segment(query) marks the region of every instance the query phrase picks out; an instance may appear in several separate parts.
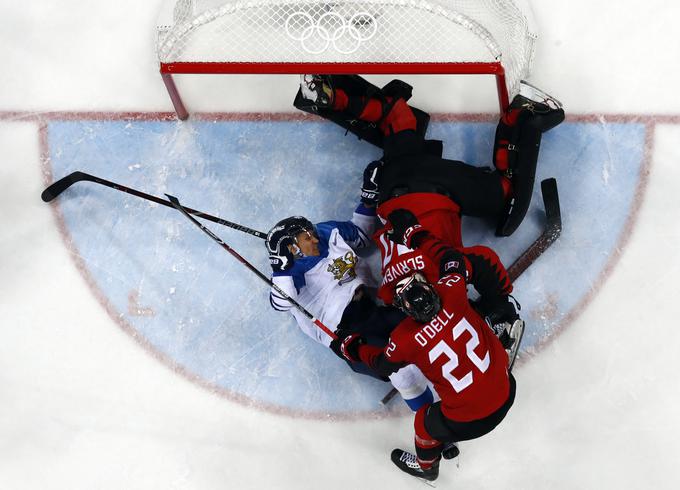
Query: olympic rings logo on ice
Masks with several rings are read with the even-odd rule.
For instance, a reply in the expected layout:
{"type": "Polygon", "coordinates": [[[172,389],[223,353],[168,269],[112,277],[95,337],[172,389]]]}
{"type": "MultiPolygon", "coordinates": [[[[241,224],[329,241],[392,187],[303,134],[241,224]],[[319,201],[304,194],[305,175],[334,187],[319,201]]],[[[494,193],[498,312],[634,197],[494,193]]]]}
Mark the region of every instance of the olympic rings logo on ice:
{"type": "Polygon", "coordinates": [[[377,22],[374,16],[367,12],[358,12],[348,19],[335,12],[326,12],[315,20],[308,12],[299,11],[291,14],[286,20],[285,27],[287,35],[292,39],[300,42],[303,49],[309,54],[319,54],[326,51],[332,43],[335,50],[343,54],[350,54],[358,50],[361,44],[371,39],[377,33],[377,22]]]}

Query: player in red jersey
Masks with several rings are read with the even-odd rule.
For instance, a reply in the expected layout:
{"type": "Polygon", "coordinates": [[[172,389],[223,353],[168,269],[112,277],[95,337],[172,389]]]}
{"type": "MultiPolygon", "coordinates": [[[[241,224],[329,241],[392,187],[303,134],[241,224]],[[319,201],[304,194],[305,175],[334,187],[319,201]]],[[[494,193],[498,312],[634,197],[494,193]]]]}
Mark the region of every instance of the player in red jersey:
{"type": "Polygon", "coordinates": [[[374,186],[361,195],[381,204],[377,213],[384,218],[394,209],[411,209],[428,228],[434,222],[442,223],[453,220],[447,227],[447,237],[441,237],[454,246],[460,246],[460,215],[483,217],[497,221],[496,233],[501,236],[511,235],[522,221],[530,203],[542,134],[564,121],[564,112],[558,100],[526,82],[521,82],[519,92],[502,115],[497,126],[493,152],[493,168],[482,168],[442,157],[443,145],[441,141],[424,139],[429,115],[408,105],[412,87],[396,79],[379,89],[357,76],[303,75],[296,103],[297,107],[331,120],[363,138],[381,147],[384,151],[383,160],[369,164],[364,175],[372,175],[374,186]],[[429,210],[429,216],[422,216],[412,208],[417,203],[429,210]]]}
{"type": "MultiPolygon", "coordinates": [[[[396,79],[381,90],[366,83],[365,93],[352,88],[348,80],[340,76],[305,75],[302,80],[300,96],[315,104],[317,113],[334,121],[350,119],[369,123],[382,140],[375,142],[375,134],[364,134],[366,138],[381,146],[385,152],[383,158],[368,165],[363,174],[362,201],[366,206],[377,205],[377,216],[384,218],[396,209],[407,209],[416,215],[421,225],[441,240],[471,256],[470,260],[485,261],[493,268],[500,264],[497,255],[484,247],[464,248],[461,236],[461,215],[481,217],[498,221],[497,235],[509,235],[519,225],[529,204],[542,133],[559,124],[565,117],[558,101],[525,82],[508,109],[503,113],[497,126],[493,157],[494,168],[476,167],[459,161],[442,158],[442,141],[425,140],[424,134],[427,123],[422,112],[409,106],[407,101],[411,94],[411,87],[396,79]]],[[[387,304],[392,303],[394,286],[398,280],[419,269],[429,281],[437,282],[437,266],[421,253],[390,242],[384,228],[373,235],[382,255],[382,283],[377,295],[387,304]]],[[[347,126],[352,131],[361,124],[347,126]]]]}
{"type": "Polygon", "coordinates": [[[484,261],[473,263],[464,254],[443,242],[419,224],[417,218],[408,210],[395,210],[388,216],[389,238],[413,250],[422,252],[439,266],[439,278],[435,283],[428,281],[419,271],[406,275],[396,283],[393,302],[409,316],[394,329],[387,346],[383,349],[366,345],[361,335],[355,334],[335,340],[330,347],[347,359],[361,360],[379,373],[390,373],[407,364],[415,364],[433,384],[442,401],[423,406],[417,412],[414,420],[416,455],[396,448],[392,453],[392,460],[402,470],[412,475],[432,481],[438,477],[441,454],[445,444],[477,438],[493,430],[504,418],[514,401],[516,383],[509,371],[507,352],[489,325],[469,302],[466,285],[471,282],[480,293],[482,302],[507,305],[509,315],[518,316],[508,298],[512,288],[507,273],[499,262],[493,269],[484,261]]]}

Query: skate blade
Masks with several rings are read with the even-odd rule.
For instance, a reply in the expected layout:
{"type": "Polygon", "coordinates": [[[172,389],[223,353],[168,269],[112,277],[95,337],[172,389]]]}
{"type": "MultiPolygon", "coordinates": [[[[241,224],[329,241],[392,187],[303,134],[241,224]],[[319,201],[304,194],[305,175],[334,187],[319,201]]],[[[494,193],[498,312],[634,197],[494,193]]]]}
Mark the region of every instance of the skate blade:
{"type": "Polygon", "coordinates": [[[437,486],[436,481],[430,481],[423,478],[417,477],[415,477],[423,483],[431,488],[437,488],[437,486]]]}
{"type": "Polygon", "coordinates": [[[557,110],[562,108],[562,104],[559,100],[543,91],[537,87],[521,79],[519,94],[524,97],[535,102],[543,104],[547,106],[551,109],[557,110]]]}

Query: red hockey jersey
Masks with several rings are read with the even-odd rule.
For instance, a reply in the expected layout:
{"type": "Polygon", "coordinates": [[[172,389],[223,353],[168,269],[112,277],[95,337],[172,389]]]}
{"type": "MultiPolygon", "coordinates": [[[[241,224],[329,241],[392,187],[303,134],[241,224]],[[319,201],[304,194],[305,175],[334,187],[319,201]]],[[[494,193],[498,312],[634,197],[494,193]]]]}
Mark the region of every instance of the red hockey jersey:
{"type": "MultiPolygon", "coordinates": [[[[393,211],[397,209],[407,209],[415,215],[422,226],[448,245],[458,249],[462,248],[460,208],[449,198],[439,194],[431,193],[410,193],[387,201],[379,206],[377,211],[379,216],[386,218],[393,211]]],[[[412,250],[402,245],[398,245],[388,239],[387,234],[388,228],[383,228],[374,234],[373,238],[381,253],[382,281],[377,294],[384,303],[389,304],[393,303],[394,286],[399,279],[416,271],[422,271],[430,283],[435,283],[439,278],[438,264],[420,251],[412,250]]]]}
{"type": "Polygon", "coordinates": [[[509,395],[508,357],[505,350],[488,325],[469,304],[464,277],[458,274],[451,274],[440,279],[434,286],[442,301],[441,310],[433,320],[424,325],[408,318],[401,322],[392,333],[389,343],[384,350],[364,345],[359,351],[362,361],[373,367],[381,360],[396,364],[414,363],[433,384],[441,399],[442,411],[446,417],[461,422],[481,419],[493,413],[506,401],[509,395]]]}

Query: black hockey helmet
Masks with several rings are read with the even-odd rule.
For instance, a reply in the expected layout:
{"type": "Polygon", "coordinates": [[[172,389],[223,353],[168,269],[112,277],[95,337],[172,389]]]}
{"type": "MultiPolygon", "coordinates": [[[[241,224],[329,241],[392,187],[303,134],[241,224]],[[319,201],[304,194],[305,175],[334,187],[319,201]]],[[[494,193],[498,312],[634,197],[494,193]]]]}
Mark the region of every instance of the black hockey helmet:
{"type": "Polygon", "coordinates": [[[395,287],[395,291],[393,304],[419,323],[428,323],[434,318],[441,308],[441,301],[437,293],[434,288],[421,273],[417,273],[399,280],[395,287]]]}
{"type": "Polygon", "coordinates": [[[312,222],[303,216],[292,216],[279,221],[276,226],[282,226],[284,229],[287,235],[294,239],[299,234],[305,232],[316,234],[316,229],[312,222]]]}
{"type": "MultiPolygon", "coordinates": [[[[296,238],[300,233],[308,232],[317,237],[318,237],[314,224],[306,218],[302,216],[291,216],[280,221],[275,224],[268,233],[266,243],[269,253],[274,253],[281,254],[280,245],[297,245],[296,238]]],[[[296,255],[303,256],[298,247],[296,255]]]]}

